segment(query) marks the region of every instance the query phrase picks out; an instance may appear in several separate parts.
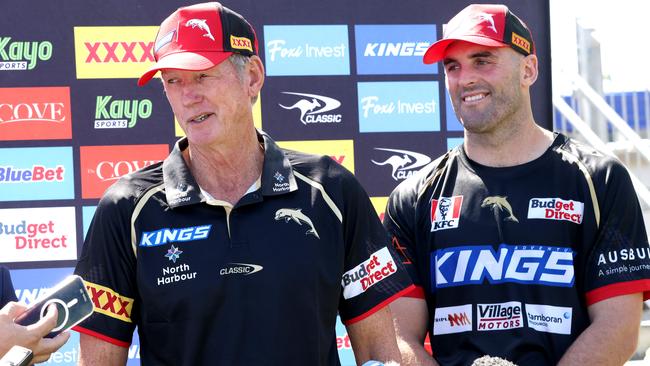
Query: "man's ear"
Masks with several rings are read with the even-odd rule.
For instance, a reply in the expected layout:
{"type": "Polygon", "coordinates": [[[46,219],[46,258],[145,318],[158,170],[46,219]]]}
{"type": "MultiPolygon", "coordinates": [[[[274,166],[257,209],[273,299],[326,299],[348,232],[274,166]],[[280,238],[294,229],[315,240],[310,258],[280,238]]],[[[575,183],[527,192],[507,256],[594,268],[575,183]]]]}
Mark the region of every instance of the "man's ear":
{"type": "Polygon", "coordinates": [[[530,87],[534,84],[537,79],[538,75],[538,60],[536,55],[532,54],[527,56],[522,60],[521,67],[521,80],[522,86],[530,87]]]}
{"type": "Polygon", "coordinates": [[[261,60],[257,55],[251,56],[249,61],[247,70],[249,78],[247,87],[249,88],[249,92],[251,97],[258,95],[264,84],[265,72],[263,64],[261,60]]]}

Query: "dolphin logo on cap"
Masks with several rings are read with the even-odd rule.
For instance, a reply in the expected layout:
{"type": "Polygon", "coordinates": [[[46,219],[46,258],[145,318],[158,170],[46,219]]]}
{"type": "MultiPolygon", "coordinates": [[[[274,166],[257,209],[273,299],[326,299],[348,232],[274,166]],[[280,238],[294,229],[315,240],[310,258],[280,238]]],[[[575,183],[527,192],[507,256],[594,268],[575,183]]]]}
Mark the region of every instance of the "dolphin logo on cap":
{"type": "Polygon", "coordinates": [[[209,26],[207,25],[207,21],[204,19],[189,19],[185,24],[185,26],[193,28],[198,28],[206,32],[207,33],[202,36],[210,38],[211,40],[215,41],[215,39],[211,33],[209,26]]]}

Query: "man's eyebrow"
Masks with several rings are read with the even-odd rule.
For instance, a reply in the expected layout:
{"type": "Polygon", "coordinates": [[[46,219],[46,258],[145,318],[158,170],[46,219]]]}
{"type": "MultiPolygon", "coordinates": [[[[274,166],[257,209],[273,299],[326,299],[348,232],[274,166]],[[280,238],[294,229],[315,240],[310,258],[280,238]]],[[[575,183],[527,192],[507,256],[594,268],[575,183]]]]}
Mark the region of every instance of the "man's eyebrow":
{"type": "MultiPolygon", "coordinates": [[[[490,51],[479,51],[481,52],[477,52],[470,55],[469,58],[473,59],[478,58],[484,58],[495,57],[494,53],[490,51]]],[[[456,59],[452,58],[445,58],[443,61],[443,65],[447,65],[448,64],[456,61],[456,59]]]]}

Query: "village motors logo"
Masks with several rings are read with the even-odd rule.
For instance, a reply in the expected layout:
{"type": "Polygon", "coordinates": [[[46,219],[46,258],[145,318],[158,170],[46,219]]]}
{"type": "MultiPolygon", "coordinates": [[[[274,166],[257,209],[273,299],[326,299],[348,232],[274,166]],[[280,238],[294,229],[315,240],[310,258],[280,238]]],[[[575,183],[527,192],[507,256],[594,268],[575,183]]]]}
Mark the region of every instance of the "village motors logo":
{"type": "Polygon", "coordinates": [[[405,150],[382,148],[375,148],[375,150],[384,151],[391,154],[383,154],[388,157],[378,161],[371,160],[373,164],[380,166],[389,166],[392,171],[391,175],[393,179],[397,181],[406,179],[416,172],[422,167],[430,163],[431,159],[427,155],[405,150]]]}
{"type": "Polygon", "coordinates": [[[34,69],[39,61],[47,61],[52,57],[53,49],[52,43],[47,41],[38,42],[34,41],[12,41],[12,37],[0,37],[0,71],[9,70],[30,70],[34,69]]]}
{"type": "Polygon", "coordinates": [[[341,106],[340,101],[329,97],[313,94],[290,92],[281,92],[284,94],[296,96],[293,103],[285,105],[279,103],[278,105],[283,108],[289,110],[297,110],[300,114],[300,120],[304,125],[316,123],[340,123],[343,115],[334,113],[325,113],[337,109],[341,106]]]}

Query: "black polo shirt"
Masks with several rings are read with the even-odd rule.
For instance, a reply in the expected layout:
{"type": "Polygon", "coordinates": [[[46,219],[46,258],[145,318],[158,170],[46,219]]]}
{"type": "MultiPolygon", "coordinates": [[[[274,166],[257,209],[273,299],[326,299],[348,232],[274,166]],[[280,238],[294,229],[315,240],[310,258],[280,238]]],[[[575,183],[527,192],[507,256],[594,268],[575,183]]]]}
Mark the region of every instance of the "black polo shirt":
{"type": "Polygon", "coordinates": [[[434,355],[441,365],[469,365],[475,359],[484,355],[500,356],[522,365],[555,365],[568,348],[590,323],[587,307],[599,301],[621,295],[642,292],[647,300],[650,288],[650,250],[639,204],[627,172],[620,162],[602,155],[559,134],[550,148],[539,158],[519,166],[499,168],[486,167],[470,160],[460,145],[404,182],[390,196],[384,223],[428,306],[430,339],[434,355]]]}
{"type": "Polygon", "coordinates": [[[254,186],[235,206],[207,197],[201,191],[181,155],[189,143],[183,138],[163,162],[124,177],[109,189],[101,200],[89,229],[75,273],[84,277],[98,311],[77,329],[121,346],[129,346],[134,328],[138,326],[143,364],[188,365],[210,364],[227,365],[338,365],[335,326],[337,311],[346,324],[363,319],[407,291],[412,285],[403,267],[393,256],[388,239],[366,194],[353,175],[329,158],[280,149],[266,134],[259,136],[265,148],[263,172],[257,190],[254,186]]]}

